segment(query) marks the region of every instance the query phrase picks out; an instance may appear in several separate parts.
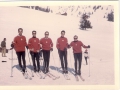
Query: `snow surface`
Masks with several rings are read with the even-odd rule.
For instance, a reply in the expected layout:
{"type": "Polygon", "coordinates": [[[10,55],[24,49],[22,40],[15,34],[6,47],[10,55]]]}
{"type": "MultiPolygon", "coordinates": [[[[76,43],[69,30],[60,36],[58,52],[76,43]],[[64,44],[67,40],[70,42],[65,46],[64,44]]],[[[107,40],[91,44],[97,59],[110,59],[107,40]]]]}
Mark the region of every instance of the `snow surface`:
{"type": "MultiPolygon", "coordinates": [[[[50,61],[50,70],[54,75],[59,76],[61,77],[57,80],[53,80],[47,76],[45,80],[43,79],[39,79],[39,78],[35,73],[32,79],[33,80],[28,80],[24,79],[21,73],[17,68],[18,66],[18,62],[17,60],[13,60],[13,77],[9,77],[11,76],[11,60],[8,59],[11,58],[11,50],[7,55],[6,53],[7,57],[1,57],[1,54],[0,57],[0,61],[5,60],[8,62],[0,62],[0,84],[1,86],[10,85],[58,85],[111,85],[115,84],[114,65],[114,24],[113,22],[109,22],[105,19],[100,14],[104,15],[105,11],[96,11],[95,14],[91,15],[90,20],[93,27],[92,29],[87,29],[86,31],[82,30],[79,30],[79,21],[80,19],[78,17],[57,15],[53,13],[47,13],[35,10],[25,8],[17,7],[0,7],[0,41],[2,41],[4,37],[5,38],[7,39],[7,48],[9,49],[11,43],[13,39],[18,33],[17,29],[21,27],[24,31],[23,30],[23,35],[25,35],[27,40],[32,37],[32,33],[31,35],[32,30],[36,30],[37,32],[37,37],[41,39],[43,36],[44,38],[44,33],[45,31],[49,31],[50,35],[49,36],[52,40],[54,44],[53,52],[51,52],[50,61]],[[66,32],[65,36],[69,39],[68,40],[69,44],[72,40],[73,42],[73,37],[74,35],[78,35],[79,39],[80,40],[86,45],[90,45],[91,47],[89,51],[90,53],[90,59],[88,65],[85,65],[85,60],[83,56],[81,69],[82,73],[82,77],[86,80],[84,82],[80,80],[78,83],[75,79],[75,78],[72,73],[69,73],[71,80],[65,80],[64,76],[56,71],[55,72],[55,67],[61,68],[59,67],[61,67],[56,46],[56,41],[59,36],[60,38],[60,34],[61,30],[65,30],[66,32]],[[90,78],[89,75],[89,69],[90,71],[90,78]]],[[[68,65],[69,69],[67,70],[73,70],[74,68],[74,62],[73,53],[72,49],[68,49],[68,65]]],[[[26,60],[27,68],[29,72],[29,74],[31,73],[30,69],[30,65],[27,50],[26,53],[26,60]]],[[[14,52],[13,57],[16,58],[15,50],[14,52]]],[[[86,49],[82,48],[83,52],[86,49]]],[[[105,7],[107,6],[102,6],[105,7]]]]}

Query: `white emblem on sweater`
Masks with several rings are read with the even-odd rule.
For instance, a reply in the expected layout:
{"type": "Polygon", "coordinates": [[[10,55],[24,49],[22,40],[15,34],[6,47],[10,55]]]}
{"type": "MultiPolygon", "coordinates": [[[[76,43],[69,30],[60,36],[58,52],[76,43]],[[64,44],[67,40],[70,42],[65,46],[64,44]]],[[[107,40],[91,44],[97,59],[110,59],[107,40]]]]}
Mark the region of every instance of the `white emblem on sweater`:
{"type": "Polygon", "coordinates": [[[21,40],[22,42],[22,37],[21,40]]]}

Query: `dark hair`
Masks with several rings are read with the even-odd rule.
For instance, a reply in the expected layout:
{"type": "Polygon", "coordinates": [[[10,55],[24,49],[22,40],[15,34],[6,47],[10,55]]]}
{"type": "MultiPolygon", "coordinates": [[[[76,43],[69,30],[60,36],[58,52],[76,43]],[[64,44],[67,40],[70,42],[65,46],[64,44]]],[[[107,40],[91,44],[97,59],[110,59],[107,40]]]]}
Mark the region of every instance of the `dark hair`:
{"type": "Polygon", "coordinates": [[[20,30],[24,31],[23,30],[22,28],[18,28],[18,32],[20,30]]]}
{"type": "Polygon", "coordinates": [[[64,32],[65,33],[64,29],[63,31],[62,29],[61,33],[64,32]]]}
{"type": "Polygon", "coordinates": [[[35,32],[36,33],[35,29],[34,31],[33,29],[32,33],[35,32]]]}
{"type": "Polygon", "coordinates": [[[78,36],[77,35],[73,36],[78,38],[78,36]]]}
{"type": "Polygon", "coordinates": [[[6,38],[3,39],[6,40],[6,38]]]}
{"type": "Polygon", "coordinates": [[[49,34],[48,30],[47,32],[46,30],[45,34],[48,33],[49,34]]]}

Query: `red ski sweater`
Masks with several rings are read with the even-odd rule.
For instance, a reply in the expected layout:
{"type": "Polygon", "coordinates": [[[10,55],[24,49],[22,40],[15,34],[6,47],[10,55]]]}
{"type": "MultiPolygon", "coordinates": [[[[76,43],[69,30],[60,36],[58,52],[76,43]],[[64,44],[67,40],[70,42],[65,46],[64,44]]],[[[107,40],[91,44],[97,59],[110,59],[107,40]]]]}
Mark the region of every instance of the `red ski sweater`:
{"type": "Polygon", "coordinates": [[[26,39],[26,37],[22,35],[23,36],[19,36],[19,35],[15,37],[13,43],[14,47],[16,51],[16,52],[25,51],[25,46],[27,46],[26,39]]]}
{"type": "Polygon", "coordinates": [[[40,41],[41,46],[42,44],[42,49],[45,50],[49,50],[53,47],[53,43],[51,39],[49,38],[42,38],[40,41]]]}
{"type": "Polygon", "coordinates": [[[87,46],[86,46],[80,41],[73,41],[70,43],[70,47],[71,45],[73,49],[73,53],[82,53],[82,47],[85,48],[87,48],[87,46]]]}
{"type": "Polygon", "coordinates": [[[32,48],[33,50],[33,52],[37,52],[37,50],[40,50],[40,42],[38,38],[35,38],[33,37],[29,39],[28,43],[28,47],[30,50],[30,52],[32,48]]]}
{"type": "Polygon", "coordinates": [[[62,50],[62,51],[66,48],[68,47],[68,41],[66,37],[61,37],[57,39],[57,44],[56,45],[57,49],[62,50]]]}

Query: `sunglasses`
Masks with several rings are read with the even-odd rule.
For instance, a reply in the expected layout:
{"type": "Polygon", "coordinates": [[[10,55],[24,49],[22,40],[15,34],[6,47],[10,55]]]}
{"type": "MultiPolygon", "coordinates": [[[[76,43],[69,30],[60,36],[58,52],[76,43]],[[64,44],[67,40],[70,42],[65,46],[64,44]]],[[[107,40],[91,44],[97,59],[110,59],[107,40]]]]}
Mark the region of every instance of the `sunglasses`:
{"type": "Polygon", "coordinates": [[[37,33],[32,33],[35,34],[37,33]]]}
{"type": "Polygon", "coordinates": [[[44,35],[48,35],[50,34],[46,34],[44,35]]]}
{"type": "Polygon", "coordinates": [[[78,38],[73,38],[76,39],[78,38]]]}

